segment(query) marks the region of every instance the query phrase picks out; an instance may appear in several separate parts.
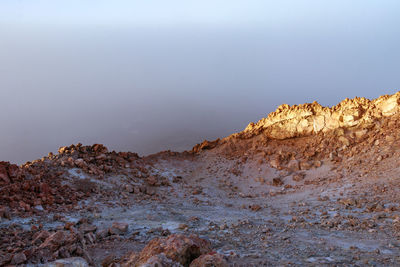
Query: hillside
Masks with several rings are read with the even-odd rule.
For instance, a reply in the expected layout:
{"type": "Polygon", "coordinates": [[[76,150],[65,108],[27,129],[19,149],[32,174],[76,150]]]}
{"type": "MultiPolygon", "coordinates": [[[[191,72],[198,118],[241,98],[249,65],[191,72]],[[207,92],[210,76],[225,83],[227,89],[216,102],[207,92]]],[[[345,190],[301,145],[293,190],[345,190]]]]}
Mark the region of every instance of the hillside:
{"type": "Polygon", "coordinates": [[[183,153],[167,151],[144,157],[131,152],[111,152],[103,145],[86,146],[79,144],[60,148],[58,152],[20,166],[4,162],[0,162],[0,266],[29,264],[33,266],[53,262],[51,266],[327,266],[398,266],[400,262],[400,126],[400,92],[390,96],[386,95],[373,100],[363,98],[347,99],[330,108],[314,103],[291,106],[283,105],[256,123],[251,123],[241,132],[213,141],[206,141],[183,153]]]}

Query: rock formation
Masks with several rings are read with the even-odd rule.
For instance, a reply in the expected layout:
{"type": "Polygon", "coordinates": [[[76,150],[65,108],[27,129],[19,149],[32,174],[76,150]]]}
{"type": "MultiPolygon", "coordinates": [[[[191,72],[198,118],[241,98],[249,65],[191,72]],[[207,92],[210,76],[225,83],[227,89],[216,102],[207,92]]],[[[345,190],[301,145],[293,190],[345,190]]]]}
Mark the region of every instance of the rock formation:
{"type": "Polygon", "coordinates": [[[270,139],[275,139],[282,140],[297,137],[301,137],[321,133],[327,133],[337,131],[351,131],[358,135],[364,134],[366,130],[374,126],[384,117],[388,117],[399,113],[400,97],[400,91],[392,95],[385,95],[373,100],[357,97],[353,99],[346,99],[331,108],[322,106],[316,102],[290,106],[286,104],[280,105],[275,112],[270,113],[266,118],[263,118],[256,123],[252,122],[241,132],[233,134],[221,140],[209,141],[205,140],[204,142],[193,147],[192,151],[196,153],[202,150],[211,149],[220,144],[236,138],[241,139],[247,139],[258,135],[262,135],[270,139]]]}
{"type": "Polygon", "coordinates": [[[337,105],[330,108],[322,106],[316,102],[310,104],[306,104],[290,106],[285,104],[279,106],[275,112],[270,113],[267,117],[262,119],[256,123],[251,123],[241,132],[236,136],[248,138],[261,133],[273,139],[284,139],[305,136],[316,133],[333,131],[339,128],[357,130],[367,129],[373,126],[375,122],[383,117],[391,116],[399,112],[400,96],[400,92],[393,95],[385,95],[373,100],[369,100],[365,98],[346,99],[337,105]]]}

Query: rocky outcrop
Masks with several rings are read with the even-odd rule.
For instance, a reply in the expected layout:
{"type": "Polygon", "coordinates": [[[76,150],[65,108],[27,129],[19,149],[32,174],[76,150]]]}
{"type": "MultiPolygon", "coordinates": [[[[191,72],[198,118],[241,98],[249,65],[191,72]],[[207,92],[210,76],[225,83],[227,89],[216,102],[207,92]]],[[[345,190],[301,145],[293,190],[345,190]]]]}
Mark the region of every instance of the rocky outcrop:
{"type": "Polygon", "coordinates": [[[201,143],[194,146],[192,150],[196,153],[202,150],[212,149],[213,148],[217,146],[220,140],[221,139],[218,139],[214,141],[209,141],[205,140],[201,143]]]}
{"type": "Polygon", "coordinates": [[[330,108],[322,106],[316,102],[306,104],[290,106],[286,104],[279,106],[275,112],[270,113],[267,117],[262,119],[256,123],[250,123],[242,132],[232,135],[241,138],[248,138],[262,133],[268,137],[274,139],[284,139],[309,135],[321,132],[326,132],[335,130],[339,128],[366,129],[372,127],[376,121],[384,117],[390,116],[399,112],[400,96],[400,92],[393,95],[385,95],[373,100],[362,98],[346,99],[337,105],[330,108]]]}
{"type": "MultiPolygon", "coordinates": [[[[353,99],[345,99],[337,105],[332,107],[324,107],[316,102],[290,106],[286,104],[279,106],[275,112],[270,113],[267,117],[260,120],[256,123],[251,123],[241,132],[233,134],[223,139],[218,139],[214,141],[205,141],[193,147],[192,152],[197,153],[201,151],[214,148],[219,145],[226,143],[235,139],[248,139],[261,134],[268,139],[273,139],[282,140],[297,137],[309,136],[320,133],[337,132],[342,133],[348,129],[357,137],[364,135],[368,130],[378,124],[381,119],[392,116],[399,113],[400,97],[400,91],[392,95],[385,95],[373,100],[357,97],[353,99]]],[[[348,143],[342,137],[341,143],[348,143]]]]}

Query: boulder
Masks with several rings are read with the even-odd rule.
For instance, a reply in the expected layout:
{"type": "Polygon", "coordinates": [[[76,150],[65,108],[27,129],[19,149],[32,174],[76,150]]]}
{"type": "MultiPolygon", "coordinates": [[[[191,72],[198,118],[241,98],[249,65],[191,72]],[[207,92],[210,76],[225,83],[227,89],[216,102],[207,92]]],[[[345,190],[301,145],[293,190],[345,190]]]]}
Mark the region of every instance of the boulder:
{"type": "Polygon", "coordinates": [[[211,245],[209,241],[202,239],[195,235],[186,236],[182,234],[173,234],[165,238],[156,238],[150,241],[146,246],[141,252],[138,257],[137,265],[140,266],[143,264],[147,263],[149,259],[155,256],[163,253],[166,257],[177,263],[187,266],[196,258],[203,254],[211,252],[211,245]]]}
{"type": "Polygon", "coordinates": [[[127,223],[117,222],[113,222],[112,226],[109,229],[109,233],[112,235],[122,235],[126,233],[127,233],[129,225],[127,223]]]}
{"type": "Polygon", "coordinates": [[[64,244],[67,238],[67,233],[64,231],[58,231],[48,236],[45,240],[40,246],[39,248],[44,249],[42,248],[47,248],[51,251],[54,251],[64,244]]]}

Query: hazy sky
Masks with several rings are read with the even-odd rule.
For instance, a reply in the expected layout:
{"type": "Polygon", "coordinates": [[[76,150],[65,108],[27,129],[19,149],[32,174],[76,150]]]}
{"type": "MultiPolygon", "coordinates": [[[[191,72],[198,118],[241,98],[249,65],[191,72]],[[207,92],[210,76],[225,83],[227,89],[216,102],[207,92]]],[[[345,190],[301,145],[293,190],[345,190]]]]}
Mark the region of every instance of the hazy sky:
{"type": "Polygon", "coordinates": [[[103,143],[111,149],[137,152],[145,154],[165,149],[179,150],[187,149],[204,139],[215,139],[243,129],[248,123],[264,117],[282,103],[295,104],[317,100],[324,105],[333,105],[346,97],[362,96],[373,98],[399,90],[400,78],[400,1],[366,0],[304,1],[300,0],[258,1],[215,0],[185,1],[52,0],[46,1],[0,0],[0,159],[19,163],[41,157],[61,146],[79,142],[86,144],[103,143]]]}

